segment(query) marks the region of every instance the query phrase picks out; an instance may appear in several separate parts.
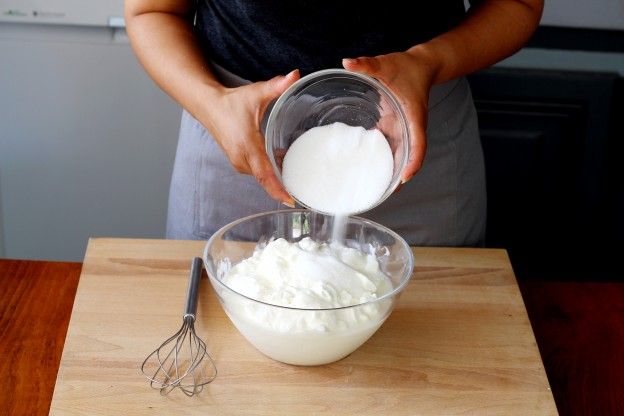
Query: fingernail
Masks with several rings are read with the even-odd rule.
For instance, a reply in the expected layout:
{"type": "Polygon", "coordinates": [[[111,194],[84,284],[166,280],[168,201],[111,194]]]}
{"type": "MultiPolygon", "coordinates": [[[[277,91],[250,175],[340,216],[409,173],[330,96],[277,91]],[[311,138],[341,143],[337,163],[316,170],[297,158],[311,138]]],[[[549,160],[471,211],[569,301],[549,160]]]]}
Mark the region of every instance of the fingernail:
{"type": "Polygon", "coordinates": [[[282,201],[283,204],[291,208],[295,208],[295,204],[294,201],[282,201]]]}
{"type": "Polygon", "coordinates": [[[408,181],[412,179],[413,176],[411,176],[407,178],[403,178],[401,181],[401,185],[403,185],[408,182],[408,181]]]}

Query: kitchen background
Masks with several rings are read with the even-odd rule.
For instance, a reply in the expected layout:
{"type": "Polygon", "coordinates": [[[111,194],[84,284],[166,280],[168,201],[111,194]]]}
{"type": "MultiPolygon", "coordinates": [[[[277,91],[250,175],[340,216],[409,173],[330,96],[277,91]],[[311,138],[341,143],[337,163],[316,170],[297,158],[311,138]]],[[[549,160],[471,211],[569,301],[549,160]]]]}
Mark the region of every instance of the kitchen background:
{"type": "MultiPolygon", "coordinates": [[[[168,188],[176,144],[181,109],[154,85],[135,60],[123,28],[123,0],[0,0],[0,257],[81,261],[89,236],[162,237],[164,233],[168,188]]],[[[624,2],[617,0],[547,0],[541,28],[528,46],[499,65],[470,77],[479,114],[488,171],[489,214],[487,246],[508,248],[520,278],[556,278],[552,265],[564,259],[576,259],[568,269],[557,268],[569,278],[582,278],[589,269],[602,278],[616,277],[615,253],[624,246],[624,174],[618,160],[623,149],[624,2]]]]}

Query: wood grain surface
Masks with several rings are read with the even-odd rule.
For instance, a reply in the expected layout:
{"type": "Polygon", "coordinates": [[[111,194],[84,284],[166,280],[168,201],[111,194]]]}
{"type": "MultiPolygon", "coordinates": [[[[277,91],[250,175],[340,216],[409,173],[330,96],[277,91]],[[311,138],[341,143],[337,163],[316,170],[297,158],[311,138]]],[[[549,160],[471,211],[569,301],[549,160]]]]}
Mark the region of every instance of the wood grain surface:
{"type": "Polygon", "coordinates": [[[556,409],[523,302],[506,254],[503,250],[428,248],[414,249],[416,266],[413,277],[394,312],[378,332],[354,353],[339,362],[319,367],[296,367],[273,361],[255,350],[236,330],[222,311],[207,280],[201,286],[197,330],[206,341],[219,369],[219,376],[200,395],[189,399],[177,390],[165,397],[149,387],[139,370],[140,363],[151,350],[180,326],[190,261],[202,252],[204,242],[149,240],[95,239],[89,243],[57,379],[50,415],[169,415],[183,412],[187,415],[228,414],[276,415],[280,414],[353,415],[381,414],[404,415],[476,414],[537,415],[556,414],[556,409]]]}
{"type": "Polygon", "coordinates": [[[50,407],[54,383],[59,365],[65,337],[71,313],[72,305],[81,269],[81,263],[69,263],[0,259],[0,343],[0,373],[4,385],[0,389],[0,415],[27,415],[32,416],[47,415],[50,407]]]}
{"type": "Polygon", "coordinates": [[[573,416],[592,415],[611,416],[624,415],[624,283],[616,282],[542,282],[526,281],[521,284],[523,294],[560,414],[573,416]]]}

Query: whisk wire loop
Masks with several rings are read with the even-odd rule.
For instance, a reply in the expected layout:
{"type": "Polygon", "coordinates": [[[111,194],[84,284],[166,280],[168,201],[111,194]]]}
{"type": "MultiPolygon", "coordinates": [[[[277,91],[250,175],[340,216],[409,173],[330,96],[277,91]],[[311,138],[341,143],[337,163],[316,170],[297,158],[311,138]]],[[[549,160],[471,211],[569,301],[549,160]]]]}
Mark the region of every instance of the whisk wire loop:
{"type": "Polygon", "coordinates": [[[189,397],[202,391],[204,386],[214,380],[217,374],[216,365],[208,353],[205,342],[197,335],[194,327],[197,302],[197,297],[202,265],[200,258],[195,258],[192,265],[185,311],[181,328],[147,356],[140,367],[142,372],[150,382],[152,388],[159,389],[161,394],[166,395],[178,386],[189,397]]]}

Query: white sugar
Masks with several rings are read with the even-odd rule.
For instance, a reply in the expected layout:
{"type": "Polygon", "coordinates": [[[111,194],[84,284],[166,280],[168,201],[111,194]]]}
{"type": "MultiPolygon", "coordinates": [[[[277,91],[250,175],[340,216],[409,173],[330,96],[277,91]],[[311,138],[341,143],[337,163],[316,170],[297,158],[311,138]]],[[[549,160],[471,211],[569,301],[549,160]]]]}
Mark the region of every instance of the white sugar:
{"type": "Polygon", "coordinates": [[[283,160],[282,175],[285,187],[294,197],[315,211],[341,216],[365,211],[376,205],[387,189],[392,179],[393,169],[393,156],[389,145],[383,134],[377,129],[367,130],[359,126],[355,127],[338,122],[329,125],[312,128],[304,133],[292,143],[283,160]]]}

